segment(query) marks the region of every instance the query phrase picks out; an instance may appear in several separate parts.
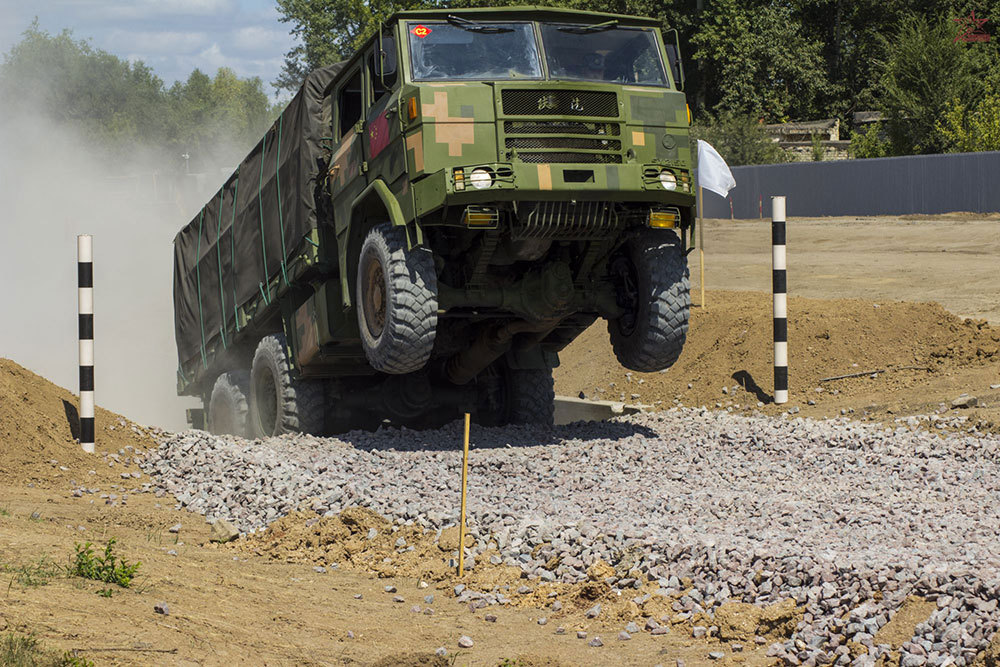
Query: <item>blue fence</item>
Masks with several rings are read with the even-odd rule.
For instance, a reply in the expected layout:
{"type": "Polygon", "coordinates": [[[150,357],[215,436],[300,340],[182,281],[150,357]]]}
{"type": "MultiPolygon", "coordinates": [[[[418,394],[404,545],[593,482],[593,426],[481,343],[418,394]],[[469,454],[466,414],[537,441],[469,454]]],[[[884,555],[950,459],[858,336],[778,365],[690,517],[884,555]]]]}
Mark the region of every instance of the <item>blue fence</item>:
{"type": "Polygon", "coordinates": [[[734,167],[732,171],[737,184],[726,199],[708,191],[704,195],[704,217],[719,218],[753,218],[770,216],[770,196],[786,195],[788,216],[800,217],[875,215],[934,214],[953,212],[1000,212],[1000,152],[981,152],[821,162],[810,162],[734,167]]]}

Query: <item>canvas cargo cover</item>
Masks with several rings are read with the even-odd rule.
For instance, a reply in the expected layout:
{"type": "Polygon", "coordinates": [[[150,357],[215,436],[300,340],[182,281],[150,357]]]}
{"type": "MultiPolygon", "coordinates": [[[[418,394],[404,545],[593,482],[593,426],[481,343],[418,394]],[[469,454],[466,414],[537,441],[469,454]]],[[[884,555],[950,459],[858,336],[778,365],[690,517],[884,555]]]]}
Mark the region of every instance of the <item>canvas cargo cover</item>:
{"type": "Polygon", "coordinates": [[[313,71],[280,116],[218,192],[174,239],[174,288],[175,334],[179,361],[182,367],[199,356],[207,366],[206,345],[233,331],[237,309],[262,292],[270,279],[282,274],[285,262],[316,224],[315,188],[326,132],[322,122],[322,101],[324,92],[344,64],[340,63],[313,71]]]}

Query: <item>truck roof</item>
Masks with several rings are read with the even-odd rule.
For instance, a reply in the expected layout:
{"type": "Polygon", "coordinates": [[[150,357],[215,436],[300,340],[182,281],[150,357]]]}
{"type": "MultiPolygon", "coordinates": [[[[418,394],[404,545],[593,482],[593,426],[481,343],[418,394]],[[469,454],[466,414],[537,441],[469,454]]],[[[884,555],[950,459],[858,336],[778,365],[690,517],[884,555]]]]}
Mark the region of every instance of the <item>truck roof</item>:
{"type": "Polygon", "coordinates": [[[492,8],[486,7],[438,9],[417,9],[400,11],[392,15],[387,21],[411,18],[443,19],[450,15],[471,15],[481,19],[564,20],[599,23],[614,20],[624,25],[654,27],[661,23],[656,19],[619,14],[529,5],[492,8]]]}

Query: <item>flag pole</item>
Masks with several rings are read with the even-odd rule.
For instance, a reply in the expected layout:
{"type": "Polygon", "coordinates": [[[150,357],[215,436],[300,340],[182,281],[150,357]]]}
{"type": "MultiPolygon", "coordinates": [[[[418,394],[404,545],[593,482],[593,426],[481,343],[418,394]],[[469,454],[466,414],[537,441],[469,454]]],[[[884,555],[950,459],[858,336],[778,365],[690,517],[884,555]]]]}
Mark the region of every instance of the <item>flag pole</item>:
{"type": "Polygon", "coordinates": [[[699,248],[700,285],[701,293],[701,309],[705,310],[705,287],[704,264],[704,239],[703,210],[703,189],[699,184],[698,191],[698,230],[699,238],[698,242],[699,248]]]}

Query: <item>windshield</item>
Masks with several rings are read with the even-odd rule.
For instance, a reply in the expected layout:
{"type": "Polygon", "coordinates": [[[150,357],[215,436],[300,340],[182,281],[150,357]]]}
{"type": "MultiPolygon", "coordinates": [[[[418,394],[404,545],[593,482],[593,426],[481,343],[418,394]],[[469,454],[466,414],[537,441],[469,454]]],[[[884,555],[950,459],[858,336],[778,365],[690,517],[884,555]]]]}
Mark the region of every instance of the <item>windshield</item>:
{"type": "Polygon", "coordinates": [[[541,78],[540,59],[531,23],[492,23],[462,22],[457,18],[455,24],[442,22],[408,23],[410,54],[414,80],[460,80],[541,78]]]}
{"type": "Polygon", "coordinates": [[[541,33],[550,77],[554,79],[566,79],[596,81],[625,84],[666,86],[667,81],[655,36],[651,29],[617,27],[609,24],[590,26],[559,24],[541,24],[541,33]]]}

